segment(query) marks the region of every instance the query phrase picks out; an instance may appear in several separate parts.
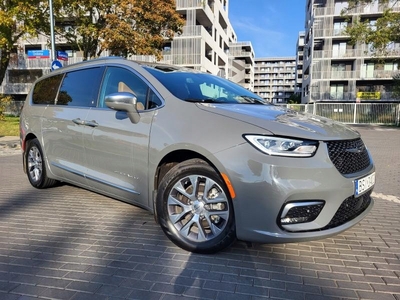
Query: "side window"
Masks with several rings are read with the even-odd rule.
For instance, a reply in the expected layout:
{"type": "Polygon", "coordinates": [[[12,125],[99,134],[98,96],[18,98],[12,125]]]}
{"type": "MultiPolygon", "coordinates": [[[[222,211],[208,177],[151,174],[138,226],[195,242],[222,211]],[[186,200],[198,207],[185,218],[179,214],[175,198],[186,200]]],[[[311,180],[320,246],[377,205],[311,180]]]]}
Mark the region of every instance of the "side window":
{"type": "Polygon", "coordinates": [[[58,74],[60,75],[53,76],[37,82],[34,88],[32,98],[34,104],[55,104],[55,101],[60,84],[63,77],[63,74],[58,74]]]}
{"type": "Polygon", "coordinates": [[[149,94],[148,109],[152,109],[158,107],[162,105],[162,102],[158,96],[151,90],[150,90],[149,94]]]}
{"type": "Polygon", "coordinates": [[[102,66],[94,68],[79,70],[66,73],[60,89],[56,104],[59,105],[77,106],[84,107],[95,107],[97,103],[99,89],[104,69],[102,66]]]}
{"type": "Polygon", "coordinates": [[[148,88],[147,84],[132,72],[126,69],[117,67],[108,67],[105,74],[101,91],[100,99],[99,103],[99,107],[106,107],[104,100],[106,96],[113,93],[122,92],[129,92],[137,96],[137,109],[142,110],[146,109],[148,88]]]}

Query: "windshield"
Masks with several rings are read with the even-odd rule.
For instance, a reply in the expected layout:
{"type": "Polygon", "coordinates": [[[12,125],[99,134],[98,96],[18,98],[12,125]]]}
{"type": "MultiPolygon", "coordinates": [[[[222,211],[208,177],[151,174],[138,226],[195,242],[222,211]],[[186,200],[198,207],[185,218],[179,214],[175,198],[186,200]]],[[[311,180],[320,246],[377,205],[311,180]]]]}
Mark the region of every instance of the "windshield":
{"type": "Polygon", "coordinates": [[[178,98],[187,101],[194,102],[217,103],[236,103],[267,104],[264,99],[237,84],[223,78],[211,74],[196,72],[168,71],[167,72],[151,67],[145,67],[145,69],[158,79],[170,92],[178,98]]]}

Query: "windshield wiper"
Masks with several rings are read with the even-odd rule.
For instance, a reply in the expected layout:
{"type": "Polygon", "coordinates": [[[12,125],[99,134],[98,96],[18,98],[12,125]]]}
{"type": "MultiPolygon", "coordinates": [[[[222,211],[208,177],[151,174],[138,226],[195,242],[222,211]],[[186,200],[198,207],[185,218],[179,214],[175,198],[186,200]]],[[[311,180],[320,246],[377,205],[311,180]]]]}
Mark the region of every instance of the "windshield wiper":
{"type": "Polygon", "coordinates": [[[217,99],[207,98],[203,99],[187,98],[189,99],[185,99],[183,100],[187,102],[200,103],[224,103],[223,101],[215,100],[217,99]]]}
{"type": "Polygon", "coordinates": [[[241,96],[242,98],[246,100],[252,104],[258,104],[267,105],[268,103],[260,99],[254,97],[248,96],[241,96]]]}

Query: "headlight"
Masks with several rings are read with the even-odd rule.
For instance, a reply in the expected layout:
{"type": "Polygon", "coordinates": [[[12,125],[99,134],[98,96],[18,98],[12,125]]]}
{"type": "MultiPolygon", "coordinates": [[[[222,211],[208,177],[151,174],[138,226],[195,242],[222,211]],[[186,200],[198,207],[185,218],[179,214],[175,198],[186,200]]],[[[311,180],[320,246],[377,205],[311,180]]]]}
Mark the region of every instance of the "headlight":
{"type": "Polygon", "coordinates": [[[309,157],[313,156],[316,151],[318,146],[318,142],[314,141],[302,140],[297,140],[293,139],[276,137],[272,136],[250,135],[244,135],[245,139],[254,146],[261,151],[269,155],[281,156],[300,157],[309,157]]]}

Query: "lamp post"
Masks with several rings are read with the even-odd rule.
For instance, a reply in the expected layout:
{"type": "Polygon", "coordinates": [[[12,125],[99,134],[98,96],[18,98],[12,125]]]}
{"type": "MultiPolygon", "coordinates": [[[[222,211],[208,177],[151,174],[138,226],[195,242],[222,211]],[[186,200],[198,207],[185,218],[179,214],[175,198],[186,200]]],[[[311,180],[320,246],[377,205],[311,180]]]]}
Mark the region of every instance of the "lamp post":
{"type": "Polygon", "coordinates": [[[55,43],[54,26],[54,22],[53,9],[52,0],[49,0],[50,20],[51,39],[51,59],[52,61],[56,60],[57,57],[55,47],[55,43]]]}

